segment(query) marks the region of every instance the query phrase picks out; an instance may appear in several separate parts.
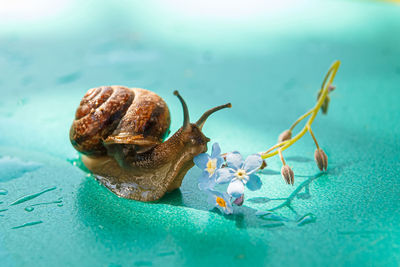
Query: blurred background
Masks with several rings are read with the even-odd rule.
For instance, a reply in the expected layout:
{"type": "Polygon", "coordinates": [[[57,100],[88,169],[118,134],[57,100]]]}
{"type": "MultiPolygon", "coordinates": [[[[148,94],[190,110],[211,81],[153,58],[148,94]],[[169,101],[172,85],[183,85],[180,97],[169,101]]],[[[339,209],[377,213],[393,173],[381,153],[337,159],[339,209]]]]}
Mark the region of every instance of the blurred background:
{"type": "MultiPolygon", "coordinates": [[[[396,1],[295,0],[291,1],[185,1],[181,0],[149,1],[0,0],[0,262],[6,266],[39,265],[129,266],[226,265],[375,265],[398,266],[400,262],[399,204],[400,64],[400,4],[396,1]],[[195,184],[201,170],[190,170],[179,192],[169,195],[156,205],[118,199],[71,163],[79,156],[69,143],[68,131],[81,98],[89,88],[105,85],[122,85],[149,89],[160,95],[169,106],[172,118],[171,131],[175,132],[182,123],[181,105],[172,93],[177,88],[187,101],[192,121],[196,120],[208,108],[231,101],[234,108],[216,113],[206,123],[203,132],[226,151],[239,150],[245,155],[265,150],[276,142],[277,136],[299,116],[313,106],[324,75],[334,60],[341,60],[342,64],[335,81],[337,88],[332,94],[328,116],[319,114],[313,127],[320,144],[328,154],[330,167],[326,174],[319,176],[313,160],[313,141],[308,135],[285,154],[296,175],[295,187],[286,186],[279,173],[281,164],[277,158],[268,161],[268,169],[261,175],[264,185],[261,191],[249,193],[248,198],[262,198],[257,201],[248,201],[230,217],[208,211],[207,201],[195,184]],[[275,228],[253,214],[258,210],[266,210],[279,203],[267,199],[287,197],[309,177],[318,178],[309,186],[311,198],[295,198],[293,205],[300,216],[311,213],[317,220],[303,226],[289,223],[275,228]],[[42,205],[28,212],[23,205],[9,206],[17,198],[54,188],[29,204],[62,201],[57,203],[42,205]]],[[[296,217],[289,209],[278,211],[287,216],[296,217]]]]}

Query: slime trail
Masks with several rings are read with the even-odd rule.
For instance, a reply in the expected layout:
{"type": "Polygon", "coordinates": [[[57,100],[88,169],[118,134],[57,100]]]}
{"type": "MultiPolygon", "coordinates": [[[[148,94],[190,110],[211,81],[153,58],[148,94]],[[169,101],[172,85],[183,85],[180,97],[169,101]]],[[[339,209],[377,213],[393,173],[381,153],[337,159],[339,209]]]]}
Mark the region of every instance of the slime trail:
{"type": "Polygon", "coordinates": [[[52,187],[44,190],[38,193],[26,196],[23,197],[17,200],[10,204],[10,206],[16,205],[30,200],[35,198],[45,193],[56,189],[56,187],[52,187]]]}
{"type": "Polygon", "coordinates": [[[36,222],[31,222],[23,224],[23,225],[12,227],[12,229],[17,229],[29,226],[31,226],[43,223],[43,221],[34,221],[36,222]]]}

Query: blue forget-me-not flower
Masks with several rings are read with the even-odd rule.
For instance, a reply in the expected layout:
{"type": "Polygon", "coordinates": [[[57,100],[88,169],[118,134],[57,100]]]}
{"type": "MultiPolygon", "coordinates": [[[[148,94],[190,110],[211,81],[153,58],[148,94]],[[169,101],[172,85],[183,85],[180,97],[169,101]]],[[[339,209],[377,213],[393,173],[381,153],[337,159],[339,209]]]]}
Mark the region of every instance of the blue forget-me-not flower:
{"type": "Polygon", "coordinates": [[[239,198],[243,195],[245,186],[252,191],[260,189],[262,183],[259,177],[254,173],[259,169],[262,164],[262,157],[258,154],[254,154],[247,157],[245,162],[239,152],[235,151],[226,155],[227,168],[217,169],[217,175],[216,182],[221,184],[230,182],[227,189],[227,193],[231,196],[235,198],[239,198]]]}
{"type": "Polygon", "coordinates": [[[208,203],[219,209],[226,214],[231,214],[233,213],[233,209],[230,201],[230,197],[227,193],[223,193],[208,189],[210,190],[206,190],[206,191],[208,195],[208,203]]]}
{"type": "Polygon", "coordinates": [[[214,187],[216,179],[216,171],[221,167],[224,162],[224,160],[221,155],[221,150],[218,143],[213,143],[212,149],[211,156],[206,153],[200,154],[194,158],[194,162],[196,166],[203,170],[201,177],[199,179],[199,189],[203,190],[214,187]]]}

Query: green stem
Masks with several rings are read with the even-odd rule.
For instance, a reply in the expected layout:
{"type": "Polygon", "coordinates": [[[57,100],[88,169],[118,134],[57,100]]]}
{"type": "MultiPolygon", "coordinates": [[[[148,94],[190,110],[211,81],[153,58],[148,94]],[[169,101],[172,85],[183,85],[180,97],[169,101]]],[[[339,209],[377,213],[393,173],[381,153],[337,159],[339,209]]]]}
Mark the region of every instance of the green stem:
{"type": "Polygon", "coordinates": [[[295,123],[291,126],[290,130],[292,130],[300,121],[309,116],[310,116],[306,124],[298,134],[291,139],[274,145],[265,152],[261,153],[262,160],[264,159],[272,157],[283,151],[295,143],[310,129],[313,122],[321,107],[329,93],[329,86],[332,84],[335,77],[338,69],[340,65],[340,61],[335,61],[330,68],[327,73],[324,79],[321,89],[322,92],[315,106],[309,111],[297,119],[295,123]],[[279,147],[279,151],[275,150],[279,147]]]}

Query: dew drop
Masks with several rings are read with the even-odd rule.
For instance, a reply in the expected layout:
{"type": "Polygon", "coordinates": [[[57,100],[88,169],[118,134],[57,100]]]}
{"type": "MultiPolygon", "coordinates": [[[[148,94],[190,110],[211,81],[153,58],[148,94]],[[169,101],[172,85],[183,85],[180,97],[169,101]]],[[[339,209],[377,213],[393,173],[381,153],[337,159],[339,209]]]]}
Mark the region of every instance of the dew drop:
{"type": "Polygon", "coordinates": [[[10,228],[13,229],[17,229],[25,227],[27,227],[43,223],[43,221],[34,221],[36,222],[31,222],[27,223],[17,226],[10,228]]]}
{"type": "Polygon", "coordinates": [[[27,206],[25,209],[25,211],[30,212],[32,212],[34,209],[35,208],[31,206],[27,206]]]}
{"type": "Polygon", "coordinates": [[[24,202],[28,201],[37,197],[45,193],[56,189],[56,187],[52,187],[44,190],[38,193],[33,194],[22,197],[18,199],[12,203],[11,202],[10,206],[17,205],[24,202]]]}

